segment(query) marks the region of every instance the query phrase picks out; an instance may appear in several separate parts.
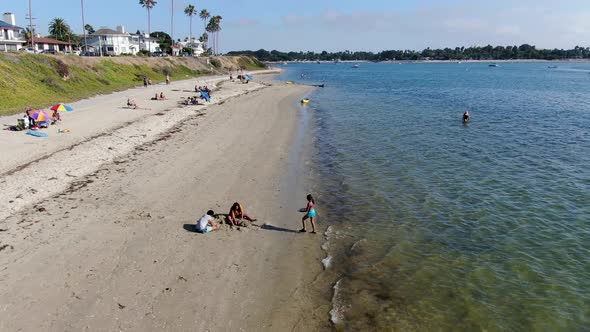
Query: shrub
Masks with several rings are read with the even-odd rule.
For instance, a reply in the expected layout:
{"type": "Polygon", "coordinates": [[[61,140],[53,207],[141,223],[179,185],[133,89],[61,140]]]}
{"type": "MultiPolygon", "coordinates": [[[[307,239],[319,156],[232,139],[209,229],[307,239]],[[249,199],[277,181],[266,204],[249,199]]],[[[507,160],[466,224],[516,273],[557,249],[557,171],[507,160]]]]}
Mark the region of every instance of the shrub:
{"type": "Polygon", "coordinates": [[[215,59],[217,58],[213,58],[209,60],[211,61],[210,62],[215,68],[219,68],[218,69],[222,67],[222,65],[220,61],[221,60],[215,59]]]}
{"type": "Polygon", "coordinates": [[[56,71],[61,77],[66,78],[69,76],[69,68],[64,62],[59,59],[57,59],[54,64],[54,67],[56,71]]]}

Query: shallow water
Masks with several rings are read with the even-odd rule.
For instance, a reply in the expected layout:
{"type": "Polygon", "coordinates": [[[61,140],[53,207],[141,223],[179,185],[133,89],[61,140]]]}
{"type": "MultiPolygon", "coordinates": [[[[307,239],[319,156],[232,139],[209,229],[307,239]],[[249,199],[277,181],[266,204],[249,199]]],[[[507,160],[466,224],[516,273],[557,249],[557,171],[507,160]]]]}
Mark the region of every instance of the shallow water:
{"type": "Polygon", "coordinates": [[[331,257],[327,273],[332,273],[337,284],[331,314],[338,330],[409,330],[566,331],[583,330],[590,326],[590,126],[590,63],[559,63],[557,69],[548,69],[545,63],[502,64],[496,68],[481,64],[362,64],[354,70],[350,64],[335,64],[288,64],[280,79],[326,84],[326,88],[315,91],[304,111],[314,113],[315,154],[313,158],[321,224],[331,225],[326,248],[331,257]],[[467,109],[473,118],[468,125],[461,124],[461,115],[467,109]]]}

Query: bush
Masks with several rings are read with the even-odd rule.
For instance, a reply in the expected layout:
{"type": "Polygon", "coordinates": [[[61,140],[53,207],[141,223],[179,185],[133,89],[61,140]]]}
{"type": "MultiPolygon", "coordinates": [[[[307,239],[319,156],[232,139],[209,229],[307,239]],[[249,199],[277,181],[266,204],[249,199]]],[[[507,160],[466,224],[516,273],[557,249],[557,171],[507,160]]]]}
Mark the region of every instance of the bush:
{"type": "Polygon", "coordinates": [[[149,54],[148,50],[141,50],[136,54],[139,56],[147,56],[149,54]]]}
{"type": "Polygon", "coordinates": [[[215,68],[219,68],[218,69],[222,67],[222,66],[221,62],[217,59],[216,58],[212,58],[211,60],[210,58],[210,62],[215,68]]]}
{"type": "Polygon", "coordinates": [[[57,73],[63,78],[67,78],[69,75],[69,68],[64,62],[59,59],[57,59],[54,65],[54,67],[57,73]]]}

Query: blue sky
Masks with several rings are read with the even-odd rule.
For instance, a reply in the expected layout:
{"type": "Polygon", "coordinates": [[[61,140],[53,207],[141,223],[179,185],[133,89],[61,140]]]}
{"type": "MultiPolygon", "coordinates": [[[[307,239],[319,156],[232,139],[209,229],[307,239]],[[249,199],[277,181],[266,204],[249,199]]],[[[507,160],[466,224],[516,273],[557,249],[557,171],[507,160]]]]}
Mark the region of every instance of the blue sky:
{"type": "MultiPolygon", "coordinates": [[[[512,0],[481,1],[449,0],[444,1],[424,0],[354,0],[233,0],[195,1],[175,0],[175,38],[185,38],[189,32],[189,20],[181,11],[191,2],[199,9],[205,8],[214,15],[221,15],[223,19],[220,41],[221,51],[263,48],[267,49],[315,51],[356,50],[415,49],[496,44],[507,45],[532,44],[545,48],[572,48],[577,45],[590,47],[590,1],[572,0],[512,0]]],[[[137,0],[84,0],[86,21],[95,28],[124,25],[128,31],[147,30],[147,17],[145,9],[140,7],[137,0]]],[[[36,19],[37,30],[46,35],[49,22],[56,17],[63,17],[76,32],[81,32],[80,0],[33,0],[33,15],[36,19]]],[[[170,31],[171,0],[159,0],[152,13],[152,31],[170,31]]],[[[1,0],[0,11],[14,13],[20,26],[26,26],[25,16],[28,11],[28,0],[1,0]]],[[[197,18],[193,20],[193,34],[198,35],[203,32],[203,22],[197,18]]]]}

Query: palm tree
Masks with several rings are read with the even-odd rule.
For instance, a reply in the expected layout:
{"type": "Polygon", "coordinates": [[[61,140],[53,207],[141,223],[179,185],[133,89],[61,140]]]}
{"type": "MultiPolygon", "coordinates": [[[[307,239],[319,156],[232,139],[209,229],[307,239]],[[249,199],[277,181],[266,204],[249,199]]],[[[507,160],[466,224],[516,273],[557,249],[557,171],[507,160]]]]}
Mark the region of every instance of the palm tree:
{"type": "MultiPolygon", "coordinates": [[[[199,13],[199,17],[204,21],[204,27],[205,33],[206,35],[207,27],[207,20],[209,19],[210,15],[210,13],[205,9],[204,9],[199,13]]],[[[206,44],[207,43],[204,43],[204,47],[205,51],[207,49],[206,44]]]]}
{"type": "Polygon", "coordinates": [[[222,17],[220,16],[214,16],[210,19],[208,27],[209,31],[213,33],[213,52],[214,54],[218,54],[218,32],[221,31],[221,23],[222,17]]]}
{"type": "MultiPolygon", "coordinates": [[[[153,7],[157,4],[157,0],[139,0],[139,4],[143,7],[147,9],[148,17],[148,36],[150,36],[151,32],[151,19],[150,12],[153,7]]],[[[151,52],[151,36],[148,40],[148,52],[151,52]]]]}
{"type": "Polygon", "coordinates": [[[63,18],[54,18],[49,25],[49,33],[57,39],[60,40],[65,41],[72,35],[71,30],[69,26],[65,21],[63,18]]]}
{"type": "Polygon", "coordinates": [[[197,10],[194,5],[190,4],[185,8],[184,13],[188,16],[189,16],[190,21],[189,32],[189,43],[191,51],[192,54],[193,49],[192,30],[192,20],[193,16],[197,14],[197,10]]]}

